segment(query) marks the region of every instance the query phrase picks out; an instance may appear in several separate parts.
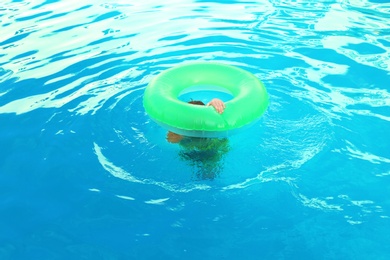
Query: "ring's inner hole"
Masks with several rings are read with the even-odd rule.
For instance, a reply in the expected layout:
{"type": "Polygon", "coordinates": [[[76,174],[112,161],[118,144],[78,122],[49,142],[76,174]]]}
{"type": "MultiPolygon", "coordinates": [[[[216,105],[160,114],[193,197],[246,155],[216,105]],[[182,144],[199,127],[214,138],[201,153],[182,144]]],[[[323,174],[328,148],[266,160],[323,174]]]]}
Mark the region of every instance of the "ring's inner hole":
{"type": "Polygon", "coordinates": [[[178,99],[184,102],[188,102],[192,100],[201,101],[205,104],[209,103],[213,98],[217,98],[220,99],[225,102],[229,101],[229,100],[233,99],[233,95],[230,91],[225,88],[219,86],[211,85],[196,85],[188,87],[179,93],[178,99]]]}

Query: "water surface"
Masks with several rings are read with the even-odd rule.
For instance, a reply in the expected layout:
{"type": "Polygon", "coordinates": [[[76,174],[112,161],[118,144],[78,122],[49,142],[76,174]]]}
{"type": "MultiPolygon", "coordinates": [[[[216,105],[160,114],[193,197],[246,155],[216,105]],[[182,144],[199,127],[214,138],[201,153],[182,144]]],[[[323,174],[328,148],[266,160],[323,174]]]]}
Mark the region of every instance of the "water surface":
{"type": "Polygon", "coordinates": [[[390,127],[390,37],[390,4],[385,1],[232,1],[192,1],[188,0],[154,1],[14,1],[4,0],[0,5],[0,259],[7,259],[181,259],[386,259],[390,252],[390,155],[388,134],[390,127]],[[213,180],[198,178],[196,165],[180,157],[183,147],[166,142],[166,131],[149,119],[142,106],[143,92],[149,81],[165,69],[191,61],[216,61],[246,69],[265,83],[270,96],[270,105],[264,116],[253,126],[229,138],[229,150],[221,159],[218,173],[213,180]]]}

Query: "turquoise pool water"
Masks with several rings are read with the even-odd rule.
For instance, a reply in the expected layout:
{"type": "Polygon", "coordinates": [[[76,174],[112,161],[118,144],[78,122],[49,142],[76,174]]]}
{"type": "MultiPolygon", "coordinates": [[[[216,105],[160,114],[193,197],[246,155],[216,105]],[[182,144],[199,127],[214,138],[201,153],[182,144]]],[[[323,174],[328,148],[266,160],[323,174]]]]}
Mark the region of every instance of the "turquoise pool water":
{"type": "Polygon", "coordinates": [[[197,1],[191,0],[151,1],[14,1],[4,0],[0,5],[0,259],[388,259],[390,252],[390,54],[390,4],[386,1],[279,1],[197,1]],[[175,65],[197,60],[222,62],[248,70],[264,82],[270,95],[270,106],[260,121],[216,146],[222,153],[209,164],[181,146],[166,142],[166,131],[149,119],[142,106],[143,92],[149,81],[160,72],[175,65]]]}

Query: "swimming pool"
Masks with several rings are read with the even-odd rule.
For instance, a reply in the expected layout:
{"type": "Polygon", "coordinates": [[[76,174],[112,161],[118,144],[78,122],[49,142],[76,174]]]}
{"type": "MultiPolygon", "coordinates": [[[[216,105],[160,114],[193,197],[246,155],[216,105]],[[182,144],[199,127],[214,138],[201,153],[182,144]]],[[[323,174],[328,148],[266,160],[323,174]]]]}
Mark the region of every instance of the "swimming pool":
{"type": "Polygon", "coordinates": [[[1,36],[0,48],[0,259],[172,259],[386,259],[390,254],[390,140],[389,136],[390,122],[390,28],[390,4],[385,1],[242,1],[214,1],[172,0],[166,3],[161,1],[14,1],[5,0],[0,5],[1,36]],[[175,65],[195,60],[216,61],[246,69],[264,82],[270,96],[270,106],[262,119],[253,126],[231,137],[223,145],[224,153],[216,159],[213,178],[204,177],[205,163],[190,159],[181,146],[166,142],[166,131],[149,119],[142,106],[143,92],[149,81],[160,72],[175,65]]]}

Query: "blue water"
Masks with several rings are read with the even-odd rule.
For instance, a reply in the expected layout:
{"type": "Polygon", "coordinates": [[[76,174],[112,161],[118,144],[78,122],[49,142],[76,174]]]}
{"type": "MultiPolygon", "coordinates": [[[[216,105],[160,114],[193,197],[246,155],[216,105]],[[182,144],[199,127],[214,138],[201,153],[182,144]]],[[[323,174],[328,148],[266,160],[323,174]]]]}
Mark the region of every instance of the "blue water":
{"type": "Polygon", "coordinates": [[[283,1],[279,0],[239,1],[172,0],[168,1],[104,1],[96,0],[74,1],[16,1],[2,0],[0,7],[0,259],[387,259],[390,255],[390,34],[390,5],[388,1],[343,0],[339,1],[283,1]],[[171,66],[194,61],[215,61],[240,67],[252,73],[264,82],[270,95],[270,106],[262,118],[253,126],[229,138],[227,151],[218,162],[218,173],[212,178],[202,178],[198,173],[203,166],[182,158],[183,146],[166,142],[166,132],[146,115],[142,105],[143,92],[149,80],[171,66]]]}
{"type": "MultiPolygon", "coordinates": [[[[228,101],[233,99],[235,97],[234,96],[231,92],[224,88],[216,86],[210,85],[198,85],[194,86],[190,86],[180,93],[179,94],[178,99],[184,102],[197,101],[201,101],[205,104],[207,104],[214,98],[220,99],[224,102],[228,102],[228,101]]],[[[239,132],[242,129],[238,129],[239,132]]]]}

